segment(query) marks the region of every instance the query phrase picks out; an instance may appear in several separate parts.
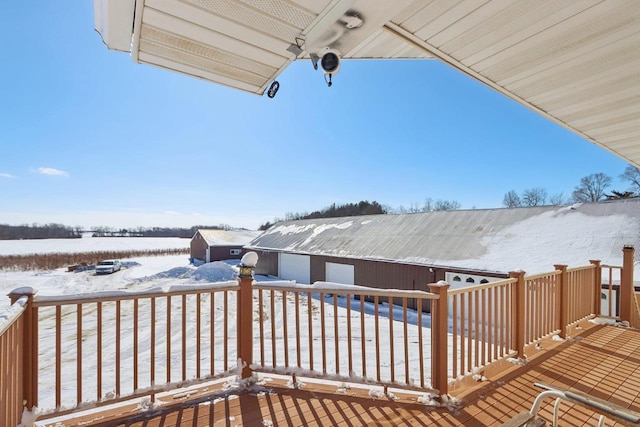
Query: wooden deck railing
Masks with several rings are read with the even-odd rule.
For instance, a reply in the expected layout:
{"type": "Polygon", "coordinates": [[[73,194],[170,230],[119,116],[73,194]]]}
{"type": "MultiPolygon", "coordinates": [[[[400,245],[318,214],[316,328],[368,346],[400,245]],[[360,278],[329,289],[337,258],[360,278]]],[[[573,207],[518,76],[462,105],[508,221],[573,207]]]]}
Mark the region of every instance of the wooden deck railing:
{"type": "Polygon", "coordinates": [[[600,315],[615,317],[619,315],[620,298],[619,297],[622,266],[602,265],[601,268],[603,272],[602,277],[606,278],[605,279],[601,286],[600,303],[600,315]],[[602,300],[606,301],[603,306],[602,300]]]}
{"type": "Polygon", "coordinates": [[[562,323],[566,324],[566,320],[562,318],[562,314],[566,307],[574,305],[568,303],[571,299],[565,300],[563,296],[563,281],[566,277],[565,273],[565,269],[558,269],[554,272],[525,277],[524,281],[525,291],[524,314],[525,332],[524,345],[530,345],[551,334],[556,333],[562,330],[562,323]]]}
{"type": "Polygon", "coordinates": [[[455,378],[472,373],[504,357],[523,355],[525,346],[533,344],[546,337],[556,333],[565,338],[567,327],[591,315],[596,313],[594,299],[597,291],[599,296],[600,282],[596,280],[600,267],[597,261],[588,266],[569,269],[564,265],[556,265],[556,271],[526,277],[523,271],[513,271],[509,279],[479,286],[456,289],[449,292],[449,317],[451,322],[450,351],[448,358],[453,367],[451,375],[455,378]]]}
{"type": "Polygon", "coordinates": [[[34,404],[42,408],[55,408],[56,412],[80,406],[85,402],[111,403],[131,397],[148,395],[178,387],[188,381],[205,377],[210,378],[223,374],[236,365],[237,357],[235,326],[231,324],[229,313],[235,312],[235,298],[228,297],[239,289],[236,281],[206,286],[174,287],[167,293],[158,289],[140,292],[107,292],[68,296],[42,297],[36,296],[28,309],[37,317],[39,325],[35,334],[41,345],[32,355],[39,372],[51,372],[55,374],[35,380],[29,390],[33,395],[34,404]],[[38,391],[45,388],[51,392],[44,395],[38,391]]]}
{"type": "Polygon", "coordinates": [[[14,426],[19,424],[22,418],[24,393],[24,381],[22,380],[25,369],[24,361],[25,343],[24,344],[26,318],[24,314],[28,301],[28,296],[23,296],[13,303],[6,316],[0,317],[0,415],[1,425],[14,426]]]}
{"type": "Polygon", "coordinates": [[[257,291],[258,311],[258,330],[253,332],[260,343],[253,360],[257,370],[315,376],[408,388],[431,388],[430,367],[424,364],[431,356],[431,316],[422,310],[423,302],[437,300],[437,295],[420,291],[405,291],[383,290],[371,288],[337,286],[329,284],[298,285],[293,282],[266,283],[253,284],[257,291]],[[381,298],[396,298],[402,300],[401,307],[379,302],[381,298]],[[419,310],[415,311],[407,308],[409,300],[414,300],[419,310]],[[374,304],[366,303],[365,297],[374,298],[374,304]],[[288,307],[294,307],[293,312],[288,311],[288,307]]]}
{"type": "Polygon", "coordinates": [[[300,285],[290,282],[253,282],[250,274],[234,282],[138,292],[110,292],[68,296],[37,296],[23,290],[12,294],[15,317],[0,330],[0,383],[2,422],[11,424],[18,418],[23,399],[28,407],[52,408],[50,416],[90,405],[100,405],[139,396],[148,396],[189,383],[238,372],[244,379],[255,371],[286,373],[405,388],[437,390],[446,395],[449,379],[467,375],[505,357],[523,355],[524,347],[556,332],[565,337],[567,326],[600,311],[600,264],[594,260],[590,266],[570,269],[558,264],[553,272],[528,277],[521,271],[511,273],[512,278],[484,285],[449,291],[446,282],[430,285],[431,292],[388,290],[333,284],[300,285]],[[384,301],[402,301],[402,305],[390,305],[384,301]],[[421,309],[429,304],[431,313],[421,309]],[[415,303],[417,310],[407,309],[415,303]]]}
{"type": "Polygon", "coordinates": [[[512,278],[488,284],[457,289],[450,291],[448,295],[450,299],[450,314],[451,328],[449,361],[452,368],[452,377],[455,378],[472,372],[474,368],[486,365],[499,359],[512,354],[512,350],[515,346],[515,311],[514,301],[518,279],[512,278]]]}
{"type": "Polygon", "coordinates": [[[633,279],[635,252],[633,246],[625,246],[623,249],[623,266],[621,272],[620,307],[620,317],[624,320],[629,321],[631,327],[640,329],[640,305],[635,290],[633,279]]]}

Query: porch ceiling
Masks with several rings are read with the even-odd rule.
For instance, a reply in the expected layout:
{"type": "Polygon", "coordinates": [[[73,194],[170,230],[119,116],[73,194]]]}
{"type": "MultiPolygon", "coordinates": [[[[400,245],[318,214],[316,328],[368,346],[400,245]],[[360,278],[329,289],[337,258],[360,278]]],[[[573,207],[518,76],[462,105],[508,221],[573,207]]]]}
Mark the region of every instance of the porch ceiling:
{"type": "Polygon", "coordinates": [[[454,1],[450,0],[407,0],[390,2],[375,0],[96,0],[96,27],[110,48],[130,52],[135,61],[154,65],[256,94],[262,94],[271,82],[294,60],[304,58],[326,46],[338,49],[344,58],[437,58],[632,163],[640,167],[640,11],[636,0],[565,0],[538,2],[515,0],[454,1]],[[344,16],[358,16],[364,23],[358,28],[348,29],[344,16]]]}

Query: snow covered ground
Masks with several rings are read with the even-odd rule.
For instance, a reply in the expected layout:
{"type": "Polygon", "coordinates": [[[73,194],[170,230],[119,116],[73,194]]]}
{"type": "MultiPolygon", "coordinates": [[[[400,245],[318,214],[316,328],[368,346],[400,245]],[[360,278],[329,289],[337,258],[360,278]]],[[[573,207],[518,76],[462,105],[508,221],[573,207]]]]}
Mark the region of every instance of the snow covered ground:
{"type": "Polygon", "coordinates": [[[76,239],[54,239],[0,240],[0,255],[15,255],[53,253],[77,253],[101,251],[140,250],[169,249],[184,249],[189,248],[191,239],[179,238],[161,238],[147,237],[143,238],[133,237],[92,237],[85,235],[85,237],[76,239]]]}
{"type": "MultiPolygon", "coordinates": [[[[20,272],[0,271],[0,294],[5,295],[15,288],[27,286],[34,288],[41,294],[58,294],[67,295],[90,292],[141,288],[150,285],[146,283],[139,283],[137,279],[180,267],[188,268],[189,264],[188,255],[174,255],[176,256],[148,257],[123,260],[124,269],[111,275],[97,276],[92,270],[69,273],[65,268],[48,271],[36,271],[20,272]]],[[[178,238],[89,238],[77,239],[0,240],[0,255],[38,254],[49,253],[76,253],[108,250],[142,250],[188,248],[190,240],[178,238]]],[[[0,314],[10,303],[9,299],[0,297],[0,314]]]]}

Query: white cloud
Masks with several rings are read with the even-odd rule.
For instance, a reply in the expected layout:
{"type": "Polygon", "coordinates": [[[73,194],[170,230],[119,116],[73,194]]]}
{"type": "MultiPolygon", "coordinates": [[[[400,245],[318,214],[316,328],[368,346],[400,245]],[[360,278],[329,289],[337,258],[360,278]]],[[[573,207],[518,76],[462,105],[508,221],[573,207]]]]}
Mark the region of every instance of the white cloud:
{"type": "Polygon", "coordinates": [[[10,174],[6,173],[0,173],[0,178],[16,178],[16,177],[10,174]]]}
{"type": "Polygon", "coordinates": [[[69,173],[65,171],[59,170],[54,168],[44,167],[40,167],[34,172],[45,175],[62,176],[68,177],[69,173]]]}

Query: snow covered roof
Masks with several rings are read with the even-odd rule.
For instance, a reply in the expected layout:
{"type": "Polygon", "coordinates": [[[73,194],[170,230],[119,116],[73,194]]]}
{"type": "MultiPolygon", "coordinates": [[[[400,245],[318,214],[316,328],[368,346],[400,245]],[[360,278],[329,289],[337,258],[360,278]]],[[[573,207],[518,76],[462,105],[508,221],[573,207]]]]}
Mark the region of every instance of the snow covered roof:
{"type": "Polygon", "coordinates": [[[246,230],[222,230],[198,229],[196,235],[199,233],[207,243],[208,246],[223,246],[234,245],[243,246],[249,243],[261,233],[260,231],[246,230]]]}
{"type": "Polygon", "coordinates": [[[640,249],[640,199],[569,205],[506,209],[468,210],[391,215],[377,215],[292,221],[276,224],[249,244],[247,248],[365,259],[376,259],[436,266],[443,266],[487,271],[506,272],[519,268],[531,274],[553,270],[553,264],[586,265],[590,259],[598,259],[610,265],[622,265],[622,247],[629,243],[640,249]]]}

